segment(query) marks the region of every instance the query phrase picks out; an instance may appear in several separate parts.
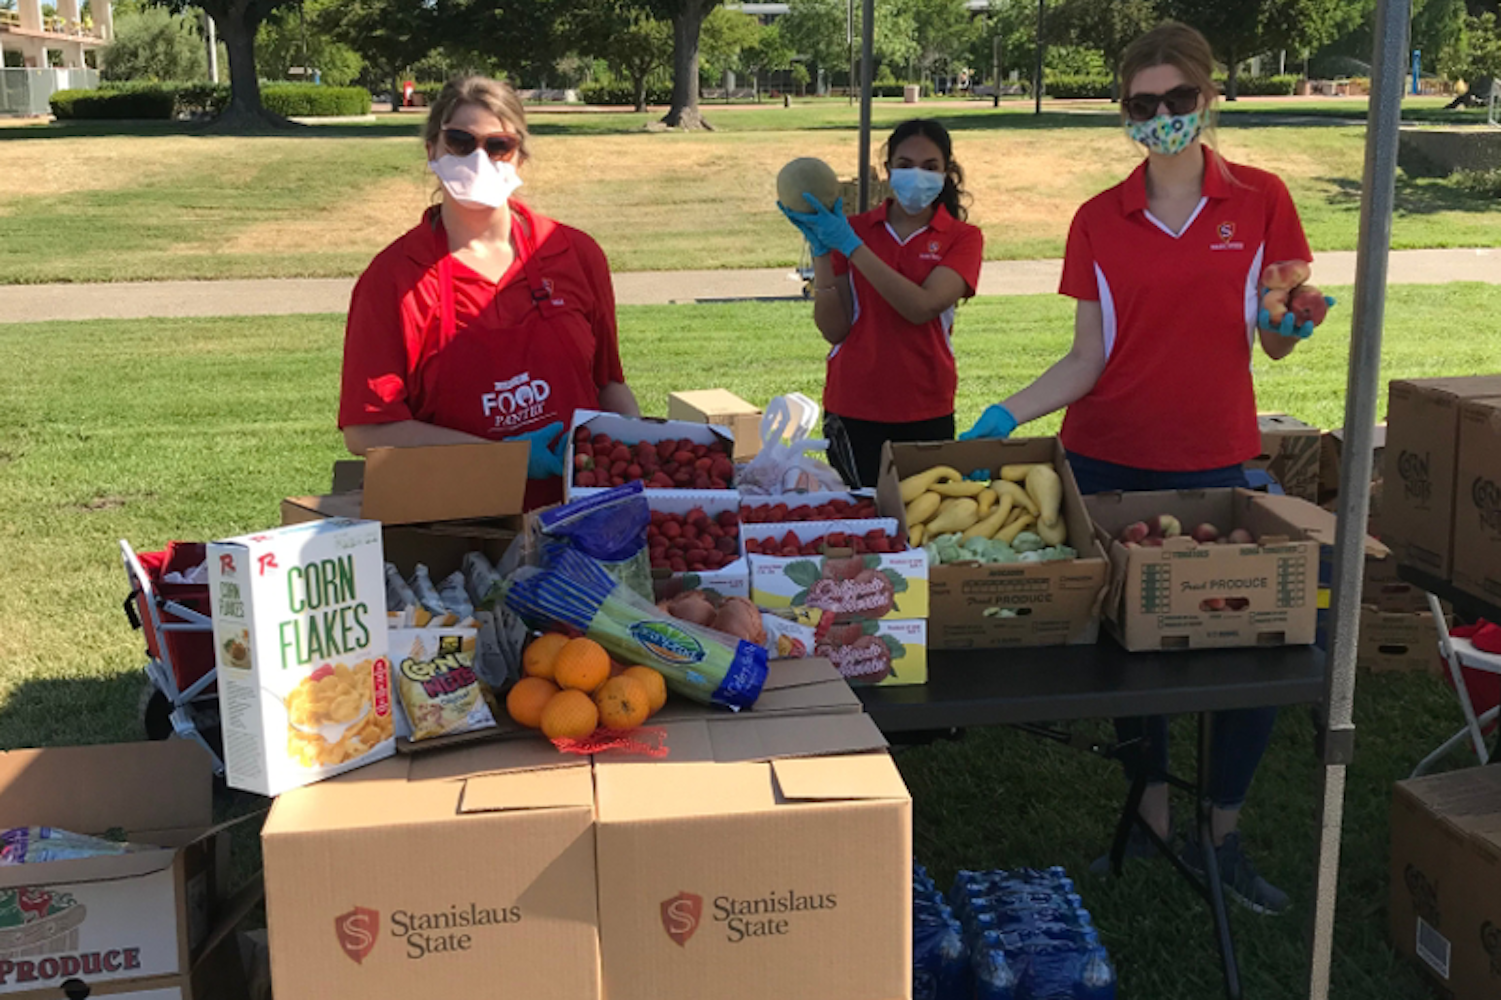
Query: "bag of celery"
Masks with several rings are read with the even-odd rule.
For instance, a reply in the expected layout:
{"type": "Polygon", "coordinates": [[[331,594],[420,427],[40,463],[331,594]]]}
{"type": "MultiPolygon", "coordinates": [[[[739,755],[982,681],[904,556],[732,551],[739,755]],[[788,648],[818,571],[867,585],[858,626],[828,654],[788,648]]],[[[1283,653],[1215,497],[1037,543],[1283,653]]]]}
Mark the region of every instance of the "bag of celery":
{"type": "Polygon", "coordinates": [[[554,545],[544,550],[545,568],[523,566],[507,581],[506,604],[535,627],[563,626],[581,631],[623,662],[648,666],[661,672],[669,688],[699,703],[722,705],[737,710],[754,704],[767,677],[767,654],[765,648],[668,616],[610,576],[598,563],[578,551],[554,545]]]}

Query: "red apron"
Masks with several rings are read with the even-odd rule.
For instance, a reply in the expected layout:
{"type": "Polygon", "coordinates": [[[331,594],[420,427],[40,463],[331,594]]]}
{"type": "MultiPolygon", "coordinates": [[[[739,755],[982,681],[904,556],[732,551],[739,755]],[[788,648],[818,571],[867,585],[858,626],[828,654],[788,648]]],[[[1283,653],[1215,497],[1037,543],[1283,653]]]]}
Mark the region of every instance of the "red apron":
{"type": "MultiPolygon", "coordinates": [[[[441,228],[435,227],[435,239],[442,242],[438,264],[441,322],[440,349],[431,360],[437,367],[433,423],[499,441],[561,422],[565,434],[576,408],[597,409],[600,395],[593,378],[592,329],[587,314],[554,295],[554,283],[543,275],[534,237],[535,224],[528,211],[513,203],[512,236],[530,294],[530,305],[519,315],[501,314],[502,287],[497,287],[494,299],[463,329],[457,327],[453,275],[454,261],[441,228]]],[[[525,499],[527,510],[562,501],[562,477],[529,481],[525,499]]]]}

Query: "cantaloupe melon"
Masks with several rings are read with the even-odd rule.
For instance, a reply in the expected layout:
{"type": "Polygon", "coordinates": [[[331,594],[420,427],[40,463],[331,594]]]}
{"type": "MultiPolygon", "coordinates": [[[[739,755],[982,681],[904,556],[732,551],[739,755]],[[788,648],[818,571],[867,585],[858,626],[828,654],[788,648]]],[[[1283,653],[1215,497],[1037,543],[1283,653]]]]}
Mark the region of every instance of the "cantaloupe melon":
{"type": "Polygon", "coordinates": [[[835,173],[831,167],[817,158],[804,157],[790,161],[780,171],[777,178],[777,192],[780,203],[792,212],[810,213],[811,209],[803,196],[805,192],[813,196],[826,207],[831,209],[839,196],[839,183],[835,173]]]}

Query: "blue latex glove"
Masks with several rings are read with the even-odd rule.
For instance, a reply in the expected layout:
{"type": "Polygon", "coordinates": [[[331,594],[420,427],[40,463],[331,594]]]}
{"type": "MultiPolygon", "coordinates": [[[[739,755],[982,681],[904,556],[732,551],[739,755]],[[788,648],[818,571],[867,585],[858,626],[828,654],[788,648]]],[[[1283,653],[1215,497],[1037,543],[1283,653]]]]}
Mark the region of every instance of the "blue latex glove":
{"type": "Polygon", "coordinates": [[[843,210],[842,199],[836,200],[832,209],[825,208],[817,198],[805,192],[804,197],[811,208],[811,213],[803,213],[801,217],[813,234],[809,241],[830,250],[837,250],[847,258],[864,242],[854,232],[843,210]]]}
{"type": "Polygon", "coordinates": [[[540,429],[504,439],[508,441],[527,441],[530,445],[527,474],[529,479],[546,479],[563,475],[563,458],[567,440],[564,423],[555,422],[540,429]]]}
{"type": "Polygon", "coordinates": [[[814,257],[826,256],[830,252],[830,248],[822,243],[812,225],[812,218],[806,213],[793,212],[778,202],[778,207],[784,215],[809,243],[814,257]]]}
{"type": "MultiPolygon", "coordinates": [[[[1316,326],[1310,321],[1298,325],[1291,309],[1286,313],[1280,323],[1273,324],[1270,319],[1269,311],[1263,305],[1258,312],[1258,328],[1286,337],[1294,337],[1305,340],[1312,336],[1316,326]]],[[[1324,296],[1325,306],[1332,307],[1337,303],[1333,297],[1324,296]]],[[[1264,287],[1261,291],[1263,298],[1268,290],[1264,287]]]]}
{"type": "Polygon", "coordinates": [[[1003,405],[995,404],[986,408],[981,417],[973,427],[959,436],[959,440],[970,440],[988,438],[1007,438],[1018,427],[1018,422],[1012,413],[1003,405]]]}

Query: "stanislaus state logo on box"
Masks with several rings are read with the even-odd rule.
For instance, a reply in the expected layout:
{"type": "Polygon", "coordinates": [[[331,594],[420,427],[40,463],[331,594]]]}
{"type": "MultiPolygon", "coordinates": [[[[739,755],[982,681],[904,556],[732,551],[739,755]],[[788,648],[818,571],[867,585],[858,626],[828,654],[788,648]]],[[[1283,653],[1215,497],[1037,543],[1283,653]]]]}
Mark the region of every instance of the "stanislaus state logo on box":
{"type": "MultiPolygon", "coordinates": [[[[721,933],[728,943],[737,944],[757,938],[792,935],[797,932],[797,917],[838,908],[837,897],[834,893],[807,895],[790,891],[752,899],[738,899],[732,896],[714,897],[708,918],[711,926],[705,933],[721,933]]],[[[685,948],[705,921],[704,897],[681,890],[677,895],[661,903],[663,929],[674,943],[685,948]]]]}

